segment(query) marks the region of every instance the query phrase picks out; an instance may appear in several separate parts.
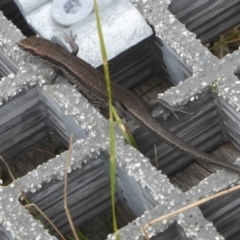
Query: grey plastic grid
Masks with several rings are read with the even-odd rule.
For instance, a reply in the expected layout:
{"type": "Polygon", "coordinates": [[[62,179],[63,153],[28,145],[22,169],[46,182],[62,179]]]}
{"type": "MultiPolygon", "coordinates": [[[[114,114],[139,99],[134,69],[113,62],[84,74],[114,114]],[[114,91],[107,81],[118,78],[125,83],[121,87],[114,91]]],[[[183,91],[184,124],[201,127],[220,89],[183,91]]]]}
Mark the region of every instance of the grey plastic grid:
{"type": "Polygon", "coordinates": [[[203,44],[207,43],[213,40],[218,36],[226,32],[230,29],[234,27],[239,24],[239,19],[238,15],[240,8],[240,4],[238,0],[227,1],[221,0],[216,1],[200,0],[173,0],[169,6],[169,11],[174,14],[179,21],[186,25],[187,30],[194,32],[203,44]]]}
{"type": "MultiPolygon", "coordinates": [[[[74,217],[79,224],[88,218],[110,207],[109,196],[108,151],[108,123],[91,105],[87,103],[86,99],[62,78],[58,79],[58,83],[52,86],[39,87],[35,83],[41,83],[42,77],[51,68],[21,53],[15,43],[23,38],[19,31],[1,15],[1,35],[0,42],[5,53],[18,63],[20,69],[17,75],[11,74],[0,82],[0,96],[2,104],[0,108],[1,135],[11,137],[5,150],[7,159],[9,153],[18,152],[27,147],[37,126],[42,126],[41,135],[35,141],[51,131],[56,132],[66,143],[70,132],[74,132],[75,139],[69,172],[69,200],[74,217]],[[28,133],[24,127],[25,115],[28,123],[33,123],[32,127],[28,128],[28,133]],[[13,134],[16,130],[21,138],[17,139],[13,134]],[[6,121],[10,124],[7,128],[6,121]],[[36,116],[38,121],[34,122],[36,116]],[[87,213],[82,212],[86,209],[87,213]]],[[[192,137],[196,145],[203,145],[203,149],[208,150],[224,141],[231,141],[234,145],[239,146],[239,80],[232,74],[239,63],[239,50],[219,61],[208,52],[195,38],[168,10],[169,1],[135,1],[135,5],[154,26],[158,37],[177,53],[182,65],[186,64],[192,71],[193,75],[177,86],[170,89],[162,95],[163,99],[173,105],[177,105],[188,102],[190,109],[197,109],[197,115],[193,117],[185,117],[191,130],[187,129],[183,124],[184,116],[178,124],[170,117],[167,122],[159,119],[165,126],[181,134],[187,132],[187,137],[192,137]],[[208,126],[207,133],[203,131],[208,126]]],[[[143,239],[140,227],[152,220],[162,215],[175,210],[206,196],[238,183],[239,175],[222,170],[201,181],[198,185],[184,193],[169,183],[168,177],[152,166],[148,159],[131,147],[126,145],[122,137],[117,133],[117,198],[120,202],[124,202],[138,217],[119,231],[122,239],[143,239]]],[[[48,234],[40,222],[36,220],[23,208],[18,200],[21,190],[27,193],[32,202],[36,202],[56,223],[63,232],[68,232],[67,221],[63,216],[62,197],[62,182],[68,150],[5,187],[1,187],[0,204],[1,211],[0,215],[1,235],[5,239],[57,239],[48,234]]],[[[148,227],[148,234],[155,239],[225,239],[237,239],[238,228],[227,222],[223,225],[228,227],[227,231],[219,233],[223,226],[218,224],[218,219],[222,219],[221,212],[225,211],[226,217],[233,212],[232,221],[237,222],[238,197],[235,196],[235,205],[218,202],[217,210],[209,213],[204,219],[202,212],[197,207],[170,220],[148,227]],[[215,226],[205,218],[214,222],[215,226]],[[170,226],[171,231],[165,230],[170,226]]],[[[164,156],[167,168],[175,164],[178,158],[173,150],[173,156],[164,156]]],[[[140,138],[143,133],[134,125],[134,134],[140,138]]],[[[210,206],[206,205],[201,207],[204,214],[210,206]]],[[[166,149],[167,147],[158,145],[158,149],[166,149]]],[[[114,235],[109,235],[107,239],[115,239],[114,235]]],[[[233,197],[229,196],[229,203],[233,197]]]]}

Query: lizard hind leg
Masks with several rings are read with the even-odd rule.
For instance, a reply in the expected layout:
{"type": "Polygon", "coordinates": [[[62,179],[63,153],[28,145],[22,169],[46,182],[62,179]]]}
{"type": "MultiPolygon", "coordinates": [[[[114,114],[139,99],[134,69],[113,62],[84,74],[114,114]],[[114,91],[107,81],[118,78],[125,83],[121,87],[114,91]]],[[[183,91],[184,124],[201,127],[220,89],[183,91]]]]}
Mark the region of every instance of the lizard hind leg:
{"type": "Polygon", "coordinates": [[[154,107],[159,106],[160,106],[165,109],[172,113],[179,121],[179,118],[176,113],[177,112],[183,113],[186,114],[192,115],[196,114],[194,112],[192,113],[182,110],[187,108],[184,108],[186,107],[181,106],[178,108],[170,106],[168,103],[163,100],[159,98],[151,100],[147,103],[149,107],[153,112],[154,107]]]}

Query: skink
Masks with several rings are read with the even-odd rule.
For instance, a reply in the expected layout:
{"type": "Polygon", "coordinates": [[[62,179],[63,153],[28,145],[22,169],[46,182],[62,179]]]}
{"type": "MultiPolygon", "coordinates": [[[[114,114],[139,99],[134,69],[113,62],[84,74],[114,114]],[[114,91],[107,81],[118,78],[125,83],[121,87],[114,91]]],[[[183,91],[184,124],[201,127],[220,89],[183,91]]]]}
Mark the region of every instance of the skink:
{"type": "MultiPolygon", "coordinates": [[[[88,99],[101,104],[106,105],[108,101],[108,98],[106,86],[103,74],[81,59],[68,52],[59,46],[47,40],[33,36],[19,41],[18,46],[24,51],[52,65],[54,68],[62,71],[70,82],[74,84],[88,99]]],[[[113,82],[111,84],[113,100],[119,103],[135,118],[149,130],[155,134],[168,144],[181,152],[190,156],[199,161],[203,161],[215,165],[220,166],[235,172],[240,173],[240,166],[233,164],[234,163],[220,161],[209,155],[193,147],[159,125],[152,116],[146,103],[139,97],[132,92],[113,82]]]]}

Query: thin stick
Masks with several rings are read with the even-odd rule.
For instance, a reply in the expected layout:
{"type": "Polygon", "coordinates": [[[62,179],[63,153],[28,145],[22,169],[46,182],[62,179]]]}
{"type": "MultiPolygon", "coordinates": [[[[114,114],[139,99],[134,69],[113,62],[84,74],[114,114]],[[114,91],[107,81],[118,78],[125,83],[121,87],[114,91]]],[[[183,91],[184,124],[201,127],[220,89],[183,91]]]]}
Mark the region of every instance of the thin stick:
{"type": "Polygon", "coordinates": [[[33,150],[45,153],[55,157],[56,155],[52,153],[45,150],[44,150],[37,148],[36,148],[33,147],[29,149],[33,150]]]}
{"type": "Polygon", "coordinates": [[[155,160],[156,166],[157,171],[158,169],[158,160],[157,151],[156,144],[154,144],[155,160]]]}
{"type": "Polygon", "coordinates": [[[42,215],[51,225],[63,240],[66,240],[62,234],[60,232],[51,221],[44,213],[39,207],[38,209],[38,206],[33,203],[28,204],[23,206],[22,207],[26,208],[31,207],[31,206],[36,208],[42,215]]]}
{"type": "Polygon", "coordinates": [[[69,223],[74,236],[76,240],[79,240],[78,236],[75,229],[71,216],[71,215],[68,208],[67,201],[67,189],[68,173],[68,168],[70,164],[72,151],[72,147],[73,135],[72,133],[70,137],[68,157],[66,163],[65,169],[64,182],[64,207],[69,223]]]}
{"type": "Polygon", "coordinates": [[[173,212],[162,216],[156,219],[151,221],[146,224],[141,228],[144,235],[147,240],[150,240],[146,231],[146,228],[161,221],[168,219],[174,216],[175,215],[179,214],[188,210],[192,208],[200,205],[214,199],[225,195],[240,189],[240,185],[233,187],[229,189],[222,191],[216,194],[200,200],[188,205],[173,212]]]}
{"type": "Polygon", "coordinates": [[[1,155],[0,156],[1,160],[2,160],[6,167],[13,181],[15,181],[15,179],[8,165],[5,161],[1,155]]]}

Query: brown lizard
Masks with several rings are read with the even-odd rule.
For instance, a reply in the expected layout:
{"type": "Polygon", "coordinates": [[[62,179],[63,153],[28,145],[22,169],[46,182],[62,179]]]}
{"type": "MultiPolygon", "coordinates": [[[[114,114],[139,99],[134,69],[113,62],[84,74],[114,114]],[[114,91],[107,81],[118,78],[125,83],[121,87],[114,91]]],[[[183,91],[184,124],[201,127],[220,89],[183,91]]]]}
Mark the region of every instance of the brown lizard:
{"type": "MultiPolygon", "coordinates": [[[[30,54],[53,66],[55,69],[60,70],[64,73],[68,80],[76,86],[80,92],[84,94],[90,101],[97,102],[101,105],[106,106],[108,102],[108,98],[106,86],[103,74],[98,71],[83,60],[68,52],[59,46],[47,40],[33,36],[22,40],[18,44],[21,49],[30,54]]],[[[209,155],[193,147],[159,125],[152,116],[146,103],[139,97],[132,92],[113,82],[111,84],[113,100],[125,108],[135,118],[149,130],[153,132],[165,142],[181,152],[190,156],[199,161],[203,161],[214,165],[221,166],[229,170],[240,173],[240,166],[233,164],[234,163],[220,161],[209,155]]],[[[72,41],[67,38],[67,40],[73,48],[73,53],[77,51],[74,41],[72,41]]],[[[75,41],[75,36],[71,38],[75,41]]]]}

